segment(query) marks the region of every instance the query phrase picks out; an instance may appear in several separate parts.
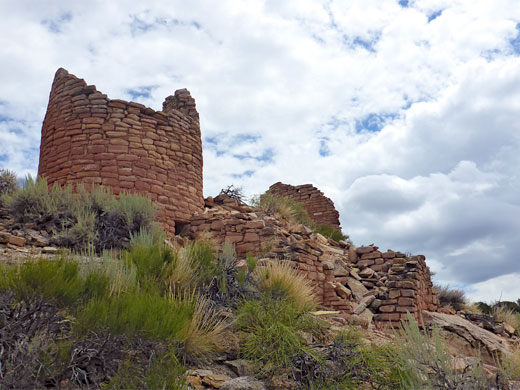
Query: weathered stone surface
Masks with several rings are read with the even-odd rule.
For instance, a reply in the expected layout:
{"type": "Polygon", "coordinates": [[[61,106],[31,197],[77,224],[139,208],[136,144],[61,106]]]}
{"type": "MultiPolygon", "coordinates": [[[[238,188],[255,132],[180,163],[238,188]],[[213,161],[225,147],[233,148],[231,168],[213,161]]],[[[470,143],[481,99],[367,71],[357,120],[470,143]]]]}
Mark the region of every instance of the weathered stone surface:
{"type": "Polygon", "coordinates": [[[223,390],[266,390],[265,384],[249,376],[239,377],[227,381],[221,384],[220,389],[223,390]]]}
{"type": "Polygon", "coordinates": [[[225,364],[233,370],[239,377],[242,376],[247,376],[252,375],[254,371],[254,367],[252,362],[247,360],[241,359],[237,359],[239,360],[225,361],[225,364]]]}
{"type": "Polygon", "coordinates": [[[26,242],[26,240],[25,238],[12,235],[11,234],[8,238],[8,242],[13,245],[20,246],[24,246],[26,242]]]}
{"type": "Polygon", "coordinates": [[[434,324],[443,330],[450,333],[455,336],[451,338],[452,342],[458,342],[461,348],[465,348],[473,350],[480,348],[485,362],[490,364],[494,364],[494,357],[503,355],[510,355],[511,351],[511,347],[507,341],[491,332],[481,328],[469,321],[456,315],[424,311],[422,314],[425,323],[434,324]]]}
{"type": "Polygon", "coordinates": [[[366,287],[360,282],[352,277],[348,277],[347,280],[347,284],[349,288],[352,292],[352,295],[359,301],[363,298],[368,291],[366,287]]]}

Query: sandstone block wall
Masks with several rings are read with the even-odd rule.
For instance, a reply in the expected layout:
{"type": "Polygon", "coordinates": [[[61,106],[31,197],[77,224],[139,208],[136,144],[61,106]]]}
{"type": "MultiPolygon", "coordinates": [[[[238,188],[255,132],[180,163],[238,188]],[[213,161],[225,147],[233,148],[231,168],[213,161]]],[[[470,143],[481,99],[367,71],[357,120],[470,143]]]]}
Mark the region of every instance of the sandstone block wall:
{"type": "Polygon", "coordinates": [[[274,194],[292,199],[297,202],[303,203],[304,207],[308,213],[310,218],[318,225],[330,225],[339,228],[340,226],[338,211],[334,208],[334,203],[319,190],[310,184],[295,186],[285,184],[278,182],[270,186],[269,191],[274,194]]]}
{"type": "Polygon", "coordinates": [[[204,204],[202,174],[202,146],[199,119],[194,100],[186,89],[176,91],[174,96],[167,97],[163,105],[163,112],[158,112],[137,103],[110,99],[93,86],[60,68],[56,73],[52,86],[46,115],[43,123],[38,174],[47,178],[50,185],[55,183],[76,185],[83,182],[86,186],[101,185],[109,187],[116,194],[125,191],[138,193],[149,197],[157,204],[159,221],[170,231],[174,232],[175,222],[187,222],[194,212],[202,210],[204,204]]]}
{"type": "Polygon", "coordinates": [[[439,307],[439,301],[433,289],[430,272],[423,255],[407,256],[403,253],[390,250],[381,253],[376,246],[364,246],[356,249],[355,254],[351,258],[353,266],[359,269],[358,273],[364,286],[369,290],[380,286],[384,286],[377,303],[375,320],[382,324],[396,324],[407,316],[408,311],[417,319],[420,320],[420,313],[425,310],[430,311],[437,311],[439,307]]]}
{"type": "Polygon", "coordinates": [[[184,233],[192,239],[208,234],[220,245],[227,241],[234,244],[239,258],[245,258],[247,252],[262,259],[278,259],[291,262],[312,284],[320,304],[329,309],[341,311],[342,315],[354,317],[362,324],[371,323],[374,319],[380,326],[397,325],[410,311],[418,320],[422,311],[437,311],[439,306],[437,297],[434,292],[429,270],[422,255],[412,256],[390,250],[381,253],[375,245],[356,248],[351,244],[344,242],[339,243],[314,233],[308,228],[299,224],[287,223],[250,206],[240,204],[234,199],[222,196],[206,199],[205,211],[193,216],[184,233]]]}

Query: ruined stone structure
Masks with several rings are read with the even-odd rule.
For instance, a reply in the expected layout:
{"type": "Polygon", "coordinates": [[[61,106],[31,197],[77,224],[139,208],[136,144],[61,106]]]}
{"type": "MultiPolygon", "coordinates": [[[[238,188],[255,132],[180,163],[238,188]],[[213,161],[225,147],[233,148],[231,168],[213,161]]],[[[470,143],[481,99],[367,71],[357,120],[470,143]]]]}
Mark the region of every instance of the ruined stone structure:
{"type": "Polygon", "coordinates": [[[186,89],[178,90],[163,103],[163,112],[158,112],[137,103],[110,99],[91,85],[60,68],[56,73],[51,91],[46,115],[43,123],[38,174],[47,178],[50,185],[55,183],[76,185],[83,182],[86,186],[103,185],[108,187],[116,194],[125,191],[138,193],[149,197],[157,204],[159,220],[170,232],[174,231],[175,223],[186,223],[193,214],[203,209],[202,148],[199,119],[194,100],[186,89]]]}
{"type": "MultiPolygon", "coordinates": [[[[50,185],[105,185],[117,194],[124,191],[135,192],[149,197],[156,203],[159,213],[158,218],[169,231],[177,233],[181,230],[192,239],[209,232],[218,243],[230,242],[234,244],[239,258],[244,258],[248,252],[259,257],[261,261],[282,260],[290,262],[312,282],[319,301],[323,306],[339,311],[343,315],[370,323],[374,320],[381,324],[392,324],[406,317],[406,312],[412,312],[417,318],[423,310],[437,311],[438,305],[424,256],[408,256],[399,252],[380,252],[375,245],[357,248],[347,242],[336,242],[315,233],[308,227],[281,219],[222,195],[204,200],[202,192],[202,151],[199,119],[194,100],[186,89],[179,90],[164,100],[162,113],[136,103],[111,99],[62,68],[56,72],[42,129],[39,175],[46,177],[50,185]]],[[[332,201],[311,184],[292,186],[279,182],[268,188],[271,193],[301,202],[315,223],[340,227],[339,216],[332,201]]]]}
{"type": "Polygon", "coordinates": [[[215,199],[207,198],[205,211],[194,214],[184,233],[193,239],[208,233],[221,245],[227,241],[235,246],[239,258],[243,258],[249,253],[258,257],[263,261],[278,259],[291,262],[298,269],[312,282],[320,305],[358,319],[362,323],[369,323],[373,321],[383,326],[396,325],[410,313],[419,319],[422,310],[435,311],[439,308],[438,300],[434,293],[429,270],[422,255],[408,256],[403,253],[390,250],[381,253],[374,245],[356,248],[350,243],[333,241],[313,232],[303,225],[291,223],[277,218],[262,211],[239,203],[234,199],[220,195],[215,199]]]}
{"type": "Polygon", "coordinates": [[[319,225],[330,225],[339,228],[340,226],[338,211],[334,208],[334,203],[319,190],[310,184],[294,186],[278,182],[270,186],[269,191],[274,194],[292,199],[297,202],[303,203],[304,207],[312,220],[319,225]]]}

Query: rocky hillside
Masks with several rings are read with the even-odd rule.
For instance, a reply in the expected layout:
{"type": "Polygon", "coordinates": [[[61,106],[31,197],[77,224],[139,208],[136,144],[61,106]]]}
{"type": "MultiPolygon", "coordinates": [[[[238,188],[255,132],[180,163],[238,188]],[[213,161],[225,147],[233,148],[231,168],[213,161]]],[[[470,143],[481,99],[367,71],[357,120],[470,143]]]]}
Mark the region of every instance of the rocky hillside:
{"type": "Polygon", "coordinates": [[[176,236],[165,234],[153,224],[148,202],[140,197],[115,199],[108,191],[70,193],[31,181],[22,189],[16,189],[2,197],[0,212],[0,381],[2,388],[219,389],[413,389],[422,388],[457,389],[519,389],[520,361],[518,330],[489,316],[464,308],[453,314],[438,306],[424,258],[390,250],[382,252],[374,245],[356,247],[347,240],[327,238],[314,227],[300,223],[297,214],[261,200],[251,206],[225,195],[206,199],[204,210],[195,214],[176,236]]]}

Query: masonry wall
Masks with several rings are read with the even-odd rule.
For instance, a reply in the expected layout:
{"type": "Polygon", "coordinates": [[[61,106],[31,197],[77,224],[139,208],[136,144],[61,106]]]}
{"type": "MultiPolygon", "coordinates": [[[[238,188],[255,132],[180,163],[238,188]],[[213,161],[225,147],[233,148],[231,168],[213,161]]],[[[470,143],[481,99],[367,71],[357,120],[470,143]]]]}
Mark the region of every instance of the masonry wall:
{"type": "Polygon", "coordinates": [[[60,68],[56,73],[51,91],[46,115],[43,123],[38,174],[47,178],[50,185],[55,183],[76,185],[83,182],[86,186],[101,185],[109,187],[116,194],[124,191],[138,193],[150,197],[157,205],[158,219],[170,231],[174,232],[175,222],[187,222],[193,213],[203,209],[202,148],[199,119],[194,100],[186,89],[176,91],[174,96],[167,97],[163,105],[163,112],[158,112],[137,103],[110,99],[93,86],[60,68]]]}
{"type": "Polygon", "coordinates": [[[334,208],[334,203],[319,190],[310,184],[295,186],[285,184],[278,182],[269,187],[270,192],[277,195],[290,198],[295,201],[303,203],[304,207],[313,221],[319,225],[330,225],[339,228],[340,226],[338,211],[334,208]]]}
{"type": "Polygon", "coordinates": [[[409,256],[403,253],[390,250],[383,252],[379,251],[377,246],[371,246],[358,247],[350,257],[353,266],[359,269],[358,273],[364,286],[370,290],[379,286],[384,286],[384,294],[380,294],[377,305],[374,309],[376,314],[375,320],[381,324],[388,324],[397,325],[401,319],[406,319],[407,311],[420,321],[420,313],[425,310],[432,311],[438,311],[439,303],[432,284],[430,271],[425,262],[425,256],[421,255],[409,256]]]}

